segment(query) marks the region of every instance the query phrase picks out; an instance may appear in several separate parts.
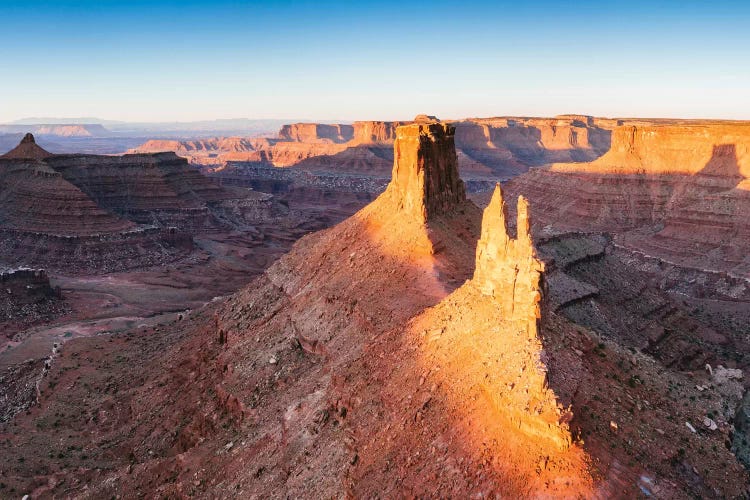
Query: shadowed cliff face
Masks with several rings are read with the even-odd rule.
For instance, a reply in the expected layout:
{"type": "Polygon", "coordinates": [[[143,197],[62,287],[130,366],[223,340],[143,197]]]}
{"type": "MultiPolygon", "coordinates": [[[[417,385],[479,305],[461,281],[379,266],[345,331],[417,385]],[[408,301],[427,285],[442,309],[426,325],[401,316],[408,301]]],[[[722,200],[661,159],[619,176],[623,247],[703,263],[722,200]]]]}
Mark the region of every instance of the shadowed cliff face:
{"type": "Polygon", "coordinates": [[[459,177],[454,141],[455,129],[448,125],[437,123],[435,124],[418,124],[399,127],[394,147],[395,156],[391,183],[386,192],[401,211],[423,223],[435,216],[447,213],[466,200],[463,182],[459,177]]]}
{"type": "Polygon", "coordinates": [[[611,151],[591,163],[557,164],[548,169],[534,169],[510,182],[507,189],[515,195],[522,194],[531,200],[539,229],[562,230],[604,231],[615,233],[617,242],[637,251],[678,264],[696,268],[730,273],[737,277],[750,278],[750,224],[746,215],[750,209],[750,125],[709,124],[684,126],[621,126],[614,131],[611,151]]]}

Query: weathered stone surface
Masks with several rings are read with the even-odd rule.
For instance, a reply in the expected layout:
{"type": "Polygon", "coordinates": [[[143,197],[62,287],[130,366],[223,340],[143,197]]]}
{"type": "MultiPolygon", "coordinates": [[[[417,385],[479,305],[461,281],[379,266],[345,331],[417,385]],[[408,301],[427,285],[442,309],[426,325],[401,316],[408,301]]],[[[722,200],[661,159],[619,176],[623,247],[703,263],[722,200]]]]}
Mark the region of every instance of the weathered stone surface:
{"type": "Polygon", "coordinates": [[[422,222],[426,222],[433,216],[447,213],[466,199],[463,181],[459,178],[454,139],[455,129],[449,125],[440,123],[407,125],[398,128],[394,149],[395,156],[391,183],[387,190],[399,210],[422,222]]]}
{"type": "Polygon", "coordinates": [[[646,123],[627,123],[614,128],[610,152],[592,162],[555,164],[549,169],[534,169],[512,180],[507,187],[512,194],[522,194],[532,201],[536,219],[541,225],[563,230],[606,231],[617,234],[616,242],[647,255],[685,266],[722,272],[746,279],[750,276],[750,222],[746,215],[750,208],[750,127],[747,123],[693,122],[676,124],[646,123]]]}
{"type": "Polygon", "coordinates": [[[490,204],[485,208],[482,223],[482,232],[477,247],[474,281],[482,293],[496,298],[502,305],[503,315],[505,319],[528,321],[530,337],[537,334],[537,321],[542,317],[540,308],[542,297],[541,277],[544,270],[544,263],[537,258],[530,234],[530,226],[528,203],[524,197],[518,197],[517,222],[517,238],[511,238],[508,232],[505,217],[505,208],[501,189],[499,183],[495,189],[490,204]]]}

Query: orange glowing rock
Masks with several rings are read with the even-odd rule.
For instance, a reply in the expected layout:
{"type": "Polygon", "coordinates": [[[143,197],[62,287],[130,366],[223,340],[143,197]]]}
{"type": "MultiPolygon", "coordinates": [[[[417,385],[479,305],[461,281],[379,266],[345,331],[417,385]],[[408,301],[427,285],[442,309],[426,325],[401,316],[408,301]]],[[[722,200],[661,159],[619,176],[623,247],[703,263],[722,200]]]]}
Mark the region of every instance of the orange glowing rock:
{"type": "Polygon", "coordinates": [[[458,174],[458,167],[454,141],[455,127],[446,124],[434,122],[402,126],[397,129],[394,151],[395,156],[391,182],[388,188],[388,192],[400,211],[405,212],[422,222],[426,222],[433,216],[447,213],[466,199],[464,184],[458,174]]]}

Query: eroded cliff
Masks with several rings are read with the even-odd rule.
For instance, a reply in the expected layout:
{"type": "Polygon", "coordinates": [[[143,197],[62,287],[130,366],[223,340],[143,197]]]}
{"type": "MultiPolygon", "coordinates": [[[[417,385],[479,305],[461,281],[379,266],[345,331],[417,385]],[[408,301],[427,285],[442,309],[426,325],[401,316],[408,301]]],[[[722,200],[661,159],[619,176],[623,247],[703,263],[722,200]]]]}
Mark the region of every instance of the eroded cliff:
{"type": "MultiPolygon", "coordinates": [[[[589,161],[604,153],[609,145],[610,127],[590,117],[571,116],[546,119],[540,118],[473,118],[452,122],[456,129],[455,138],[460,170],[465,177],[486,177],[504,179],[526,171],[529,167],[558,161],[589,161]]],[[[220,139],[209,140],[217,146],[210,155],[191,149],[188,142],[169,145],[158,141],[151,141],[132,151],[145,152],[163,151],[166,146],[198,164],[219,167],[227,162],[259,162],[279,167],[297,166],[304,169],[325,170],[343,173],[352,172],[387,175],[393,158],[393,145],[398,127],[416,122],[410,121],[356,121],[352,125],[304,123],[285,125],[280,131],[276,139],[253,140],[253,151],[238,152],[219,146],[220,139]]]]}
{"type": "Polygon", "coordinates": [[[590,163],[556,164],[548,169],[535,169],[511,182],[508,189],[515,194],[523,194],[531,200],[541,225],[564,229],[615,231],[619,243],[649,255],[691,267],[729,273],[738,277],[750,278],[750,262],[747,251],[750,240],[750,227],[745,215],[750,209],[750,126],[742,122],[734,124],[718,123],[621,125],[614,130],[611,150],[590,163]]]}

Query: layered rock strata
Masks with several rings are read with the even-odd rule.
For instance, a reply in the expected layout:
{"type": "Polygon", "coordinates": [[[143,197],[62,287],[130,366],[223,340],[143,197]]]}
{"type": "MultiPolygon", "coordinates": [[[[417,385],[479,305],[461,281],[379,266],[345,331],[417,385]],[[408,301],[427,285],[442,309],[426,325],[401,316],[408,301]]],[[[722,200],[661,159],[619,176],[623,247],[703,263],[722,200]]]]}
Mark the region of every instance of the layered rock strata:
{"type": "Polygon", "coordinates": [[[450,125],[439,123],[432,124],[416,124],[399,127],[394,145],[394,162],[391,182],[386,191],[386,196],[390,196],[401,212],[425,224],[432,216],[445,214],[466,199],[464,184],[459,177],[454,141],[455,129],[450,125]]]}
{"type": "Polygon", "coordinates": [[[508,188],[512,193],[526,195],[532,202],[540,225],[561,229],[610,231],[617,233],[616,242],[631,249],[681,265],[732,274],[736,277],[750,277],[750,261],[747,256],[750,245],[750,226],[745,215],[750,209],[750,124],[705,123],[676,125],[621,125],[614,130],[611,151],[591,163],[557,164],[548,169],[535,169],[511,181],[508,188]]]}
{"type": "MultiPolygon", "coordinates": [[[[17,148],[0,160],[0,231],[4,236],[1,242],[3,263],[7,265],[42,267],[74,273],[85,271],[117,270],[154,265],[183,255],[193,247],[191,237],[172,228],[141,225],[115,213],[115,207],[91,196],[98,194],[92,186],[103,186],[100,190],[115,198],[118,193],[131,196],[122,181],[124,172],[112,172],[108,179],[98,169],[102,162],[119,163],[117,158],[104,157],[51,155],[35,144],[33,137],[29,133],[17,148]],[[72,172],[81,173],[77,176],[65,177],[72,172]]],[[[182,190],[191,197],[200,183],[188,179],[182,183],[182,190]]],[[[151,163],[158,162],[160,158],[152,158],[151,163]]],[[[185,162],[175,157],[178,162],[185,162]]]]}
{"type": "MultiPolygon", "coordinates": [[[[218,138],[202,142],[200,150],[195,149],[193,140],[170,144],[151,140],[132,152],[153,152],[171,150],[190,159],[194,163],[219,168],[228,161],[258,163],[279,167],[300,166],[308,169],[387,175],[393,156],[393,145],[398,127],[420,121],[416,119],[412,121],[358,121],[350,125],[332,125],[309,123],[284,125],[275,139],[251,139],[252,149],[237,150],[219,145],[227,139],[218,138]]],[[[452,122],[456,129],[455,138],[460,169],[464,177],[507,178],[525,171],[531,166],[563,161],[589,161],[603,154],[609,146],[610,123],[600,124],[597,118],[572,116],[552,118],[473,118],[452,122]]]]}
{"type": "Polygon", "coordinates": [[[47,164],[33,161],[19,160],[0,160],[0,227],[7,230],[34,232],[66,236],[107,234],[131,230],[135,229],[135,224],[118,216],[96,204],[92,199],[47,164]]]}

